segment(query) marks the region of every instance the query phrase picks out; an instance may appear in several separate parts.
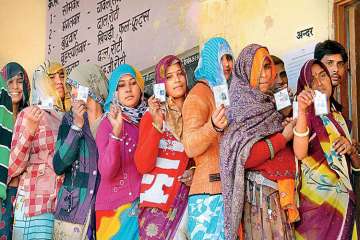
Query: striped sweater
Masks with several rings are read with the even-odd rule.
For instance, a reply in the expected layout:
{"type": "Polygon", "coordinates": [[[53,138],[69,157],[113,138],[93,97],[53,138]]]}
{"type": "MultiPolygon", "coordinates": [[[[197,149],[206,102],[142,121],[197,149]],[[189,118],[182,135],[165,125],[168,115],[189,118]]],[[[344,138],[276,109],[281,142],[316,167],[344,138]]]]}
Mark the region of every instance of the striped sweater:
{"type": "Polygon", "coordinates": [[[164,121],[163,133],[158,132],[152,125],[152,117],[148,111],[143,117],[140,123],[139,139],[135,154],[135,163],[138,170],[143,175],[141,183],[140,194],[140,207],[154,207],[159,208],[164,211],[168,211],[173,204],[182,184],[178,179],[183,174],[187,167],[188,163],[188,158],[181,142],[176,140],[164,121]]]}
{"type": "Polygon", "coordinates": [[[58,138],[56,144],[56,152],[53,159],[54,172],[59,175],[65,175],[64,183],[60,189],[57,199],[57,206],[55,214],[56,219],[78,224],[85,224],[89,211],[94,211],[95,203],[95,196],[97,191],[99,180],[99,175],[97,169],[98,152],[95,140],[91,132],[87,114],[85,114],[85,122],[82,131],[77,131],[71,128],[73,121],[73,117],[71,112],[67,112],[64,117],[59,129],[58,138]]]}

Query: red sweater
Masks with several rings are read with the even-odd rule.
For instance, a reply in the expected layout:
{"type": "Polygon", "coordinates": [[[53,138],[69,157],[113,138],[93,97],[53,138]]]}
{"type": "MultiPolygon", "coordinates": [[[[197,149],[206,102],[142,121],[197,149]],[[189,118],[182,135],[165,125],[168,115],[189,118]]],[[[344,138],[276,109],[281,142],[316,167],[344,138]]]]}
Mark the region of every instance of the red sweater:
{"type": "Polygon", "coordinates": [[[245,169],[251,169],[260,171],[264,176],[274,181],[291,177],[295,174],[295,165],[294,154],[292,148],[287,145],[284,137],[281,133],[277,133],[272,135],[268,138],[271,142],[273,146],[275,155],[273,159],[270,159],[270,151],[267,143],[263,140],[259,141],[255,144],[253,146],[250,151],[250,154],[245,164],[245,169]]]}
{"type": "Polygon", "coordinates": [[[139,139],[135,154],[135,163],[138,170],[143,175],[140,192],[140,207],[154,207],[162,209],[164,211],[168,211],[172,205],[182,183],[177,179],[185,172],[188,162],[188,158],[184,150],[183,144],[177,140],[167,128],[165,122],[163,128],[163,133],[161,133],[152,126],[152,117],[148,111],[141,120],[140,125],[139,139]]]}

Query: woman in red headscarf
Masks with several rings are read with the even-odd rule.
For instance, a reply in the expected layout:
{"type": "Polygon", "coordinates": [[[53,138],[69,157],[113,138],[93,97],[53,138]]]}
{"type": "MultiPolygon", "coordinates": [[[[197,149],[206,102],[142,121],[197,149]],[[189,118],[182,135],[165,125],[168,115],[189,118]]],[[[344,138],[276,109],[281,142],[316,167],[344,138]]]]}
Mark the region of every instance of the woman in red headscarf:
{"type": "Polygon", "coordinates": [[[186,220],[183,216],[186,209],[189,189],[184,183],[188,180],[188,172],[185,173],[189,160],[186,154],[181,140],[183,123],[181,109],[186,96],[187,88],[186,74],[180,59],[174,56],[167,56],[160,60],[156,68],[156,83],[164,83],[167,97],[166,101],[162,103],[153,96],[149,100],[149,110],[141,120],[138,146],[135,153],[135,161],[138,171],[144,175],[141,183],[139,225],[140,239],[187,239],[180,236],[184,234],[178,231],[186,220]]]}
{"type": "Polygon", "coordinates": [[[351,185],[350,178],[352,171],[360,171],[360,162],[356,148],[351,144],[350,127],[342,114],[335,109],[331,99],[333,91],[329,74],[326,67],[319,60],[309,60],[304,65],[301,70],[298,82],[297,93],[298,106],[299,110],[297,122],[294,131],[294,152],[301,163],[300,212],[300,221],[296,227],[296,238],[301,239],[351,239],[354,227],[354,216],[355,196],[351,185]],[[320,93],[325,94],[328,114],[315,115],[315,108],[313,104],[315,95],[320,93]]]}

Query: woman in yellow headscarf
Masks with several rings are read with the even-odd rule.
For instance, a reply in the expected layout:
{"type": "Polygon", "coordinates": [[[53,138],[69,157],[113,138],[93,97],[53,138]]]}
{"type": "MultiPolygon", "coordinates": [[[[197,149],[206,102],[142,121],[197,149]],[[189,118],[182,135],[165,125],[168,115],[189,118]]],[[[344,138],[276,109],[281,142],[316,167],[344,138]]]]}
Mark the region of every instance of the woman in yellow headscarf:
{"type": "Polygon", "coordinates": [[[35,70],[33,77],[32,105],[21,111],[16,119],[10,153],[8,177],[8,183],[11,179],[19,176],[20,180],[17,196],[15,200],[14,220],[13,239],[52,239],[55,205],[57,193],[62,183],[62,177],[57,177],[53,169],[52,161],[55,148],[55,144],[61,119],[65,111],[69,110],[70,106],[70,95],[65,85],[65,70],[59,63],[54,63],[46,62],[35,70]]]}

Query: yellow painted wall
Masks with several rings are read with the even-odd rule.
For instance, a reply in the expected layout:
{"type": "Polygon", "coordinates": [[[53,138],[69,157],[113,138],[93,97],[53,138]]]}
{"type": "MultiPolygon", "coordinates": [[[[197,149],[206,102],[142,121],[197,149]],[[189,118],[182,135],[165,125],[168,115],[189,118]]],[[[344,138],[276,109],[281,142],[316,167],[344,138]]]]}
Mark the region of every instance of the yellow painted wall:
{"type": "Polygon", "coordinates": [[[46,32],[46,22],[47,0],[0,0],[0,27],[1,31],[0,44],[0,68],[10,61],[15,61],[23,65],[32,80],[32,73],[37,66],[44,61],[45,56],[46,32]]]}
{"type": "Polygon", "coordinates": [[[242,48],[251,43],[256,43],[267,46],[271,53],[281,56],[288,50],[307,45],[310,41],[321,41],[333,37],[332,11],[333,7],[333,0],[233,0],[201,0],[200,21],[199,28],[201,44],[209,38],[215,36],[223,36],[228,40],[233,49],[235,55],[237,56],[242,48]],[[309,39],[305,38],[301,40],[296,39],[297,31],[304,29],[310,27],[314,27],[314,36],[309,39]]]}

